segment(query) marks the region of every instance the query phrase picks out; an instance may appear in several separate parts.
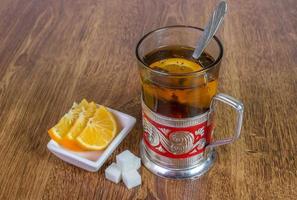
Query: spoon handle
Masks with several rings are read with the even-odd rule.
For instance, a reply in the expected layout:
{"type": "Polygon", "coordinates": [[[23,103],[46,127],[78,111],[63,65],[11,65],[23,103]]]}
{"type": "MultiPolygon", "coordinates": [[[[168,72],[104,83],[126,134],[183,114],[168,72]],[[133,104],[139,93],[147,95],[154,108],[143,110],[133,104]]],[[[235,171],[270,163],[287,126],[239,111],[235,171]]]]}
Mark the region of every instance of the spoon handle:
{"type": "Polygon", "coordinates": [[[195,50],[192,56],[193,58],[198,59],[210,41],[213,36],[214,36],[220,25],[223,20],[225,14],[227,10],[227,4],[225,1],[221,1],[218,5],[216,9],[214,11],[210,20],[209,21],[197,43],[195,50]]]}

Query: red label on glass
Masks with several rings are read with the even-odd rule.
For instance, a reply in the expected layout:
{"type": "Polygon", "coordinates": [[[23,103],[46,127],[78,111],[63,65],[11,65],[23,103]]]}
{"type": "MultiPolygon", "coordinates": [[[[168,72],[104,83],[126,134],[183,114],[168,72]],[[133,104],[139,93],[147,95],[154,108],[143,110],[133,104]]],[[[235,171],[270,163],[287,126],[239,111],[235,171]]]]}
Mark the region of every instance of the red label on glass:
{"type": "Polygon", "coordinates": [[[156,153],[170,158],[187,158],[204,152],[206,145],[210,143],[211,126],[208,126],[207,120],[191,126],[183,127],[174,127],[165,125],[157,122],[151,119],[145,114],[143,114],[144,141],[147,147],[156,153]]]}

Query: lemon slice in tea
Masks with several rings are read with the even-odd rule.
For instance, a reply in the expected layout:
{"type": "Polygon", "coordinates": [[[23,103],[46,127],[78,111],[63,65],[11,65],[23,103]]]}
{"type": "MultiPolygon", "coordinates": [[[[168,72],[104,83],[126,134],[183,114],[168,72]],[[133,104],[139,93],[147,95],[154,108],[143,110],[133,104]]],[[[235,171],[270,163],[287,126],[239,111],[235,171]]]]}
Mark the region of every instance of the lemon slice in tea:
{"type": "Polygon", "coordinates": [[[187,73],[201,70],[202,68],[203,70],[202,66],[197,63],[194,62],[183,58],[167,58],[169,59],[164,59],[159,61],[153,62],[155,63],[150,64],[150,68],[163,72],[174,74],[181,73],[187,73]]]}

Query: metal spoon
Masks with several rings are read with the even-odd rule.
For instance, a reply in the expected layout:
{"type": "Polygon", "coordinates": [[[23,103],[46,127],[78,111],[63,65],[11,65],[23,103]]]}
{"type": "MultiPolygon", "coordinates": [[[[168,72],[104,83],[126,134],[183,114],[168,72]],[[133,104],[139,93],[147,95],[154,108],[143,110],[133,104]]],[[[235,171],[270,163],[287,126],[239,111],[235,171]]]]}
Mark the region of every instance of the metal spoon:
{"type": "Polygon", "coordinates": [[[201,55],[213,36],[214,36],[224,18],[225,14],[227,11],[227,4],[225,1],[221,1],[218,5],[216,9],[214,11],[210,20],[209,21],[197,43],[195,50],[192,56],[193,58],[198,59],[201,55]]]}

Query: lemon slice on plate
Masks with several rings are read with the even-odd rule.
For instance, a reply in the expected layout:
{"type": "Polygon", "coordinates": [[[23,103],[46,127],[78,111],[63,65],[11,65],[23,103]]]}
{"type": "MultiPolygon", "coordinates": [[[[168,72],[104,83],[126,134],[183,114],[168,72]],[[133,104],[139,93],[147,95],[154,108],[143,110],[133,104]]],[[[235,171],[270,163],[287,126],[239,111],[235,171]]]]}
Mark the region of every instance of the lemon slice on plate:
{"type": "Polygon", "coordinates": [[[85,106],[79,114],[78,118],[77,119],[69,131],[63,138],[61,141],[61,144],[65,147],[72,150],[79,151],[83,151],[79,145],[77,143],[75,139],[83,130],[86,126],[88,121],[94,114],[96,110],[96,105],[94,102],[90,102],[86,107],[85,106]]]}
{"type": "Polygon", "coordinates": [[[76,138],[76,140],[78,144],[82,149],[89,150],[101,150],[107,147],[111,141],[112,141],[115,136],[117,132],[117,124],[115,119],[111,112],[108,111],[104,106],[100,106],[96,111],[93,117],[91,117],[87,123],[86,127],[84,129],[76,138]]]}
{"type": "Polygon", "coordinates": [[[63,138],[68,132],[71,128],[74,123],[79,116],[79,114],[88,104],[88,103],[85,99],[81,101],[80,104],[74,103],[72,107],[60,120],[57,125],[56,125],[48,131],[49,134],[52,139],[58,143],[62,143],[61,142],[63,138]]]}

